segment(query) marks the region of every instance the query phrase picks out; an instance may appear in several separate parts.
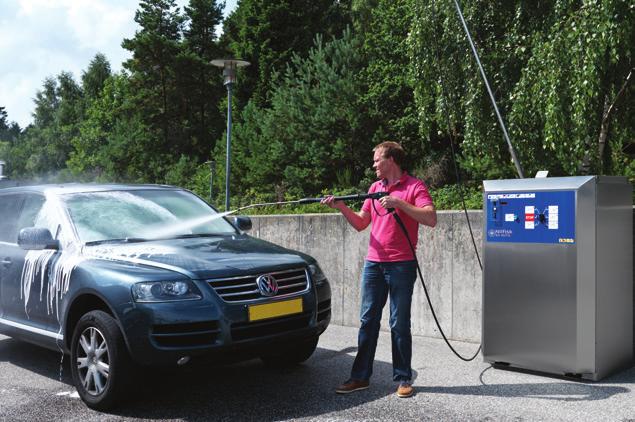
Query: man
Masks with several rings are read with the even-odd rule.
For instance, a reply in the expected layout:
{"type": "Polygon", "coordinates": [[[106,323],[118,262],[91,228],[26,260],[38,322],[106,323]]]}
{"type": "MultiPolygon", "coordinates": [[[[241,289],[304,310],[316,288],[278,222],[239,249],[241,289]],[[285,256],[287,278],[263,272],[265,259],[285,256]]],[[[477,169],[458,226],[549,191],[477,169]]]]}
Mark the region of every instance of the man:
{"type": "Polygon", "coordinates": [[[351,378],[335,389],[337,393],[344,394],[369,388],[383,308],[390,294],[390,322],[392,346],[393,380],[399,383],[397,394],[400,398],[413,396],[411,360],[412,352],[411,323],[411,303],[416,274],[416,264],[406,237],[389,209],[394,209],[404,223],[413,246],[417,245],[418,223],[432,227],[436,226],[436,213],[432,200],[424,183],[408,174],[403,168],[405,152],[397,142],[383,142],[374,148],[373,167],[379,180],[371,185],[368,193],[381,192],[389,193],[372,204],[372,198],[365,201],[360,212],[354,212],[343,201],[335,201],[331,195],[323,199],[322,203],[339,210],[357,231],[363,230],[371,224],[370,242],[362,277],[362,299],[360,315],[361,324],[358,336],[358,351],[351,372],[351,378]]]}

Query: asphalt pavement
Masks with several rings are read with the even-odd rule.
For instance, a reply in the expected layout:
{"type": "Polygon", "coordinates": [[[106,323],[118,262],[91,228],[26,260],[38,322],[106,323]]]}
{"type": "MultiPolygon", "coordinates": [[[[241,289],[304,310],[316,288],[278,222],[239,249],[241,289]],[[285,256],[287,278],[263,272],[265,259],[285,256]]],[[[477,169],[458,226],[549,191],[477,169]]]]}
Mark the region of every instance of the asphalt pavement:
{"type": "MultiPolygon", "coordinates": [[[[316,353],[305,363],[296,367],[283,369],[270,368],[255,360],[228,365],[195,364],[178,369],[150,371],[144,374],[136,394],[114,412],[102,413],[88,409],[77,396],[71,381],[68,358],[60,365],[60,354],[0,336],[0,421],[135,421],[139,420],[212,421],[420,421],[635,421],[635,367],[598,382],[577,382],[558,378],[492,368],[480,359],[467,363],[456,358],[442,341],[423,337],[415,337],[413,361],[415,396],[403,400],[395,395],[396,385],[391,379],[390,334],[381,333],[371,385],[368,390],[345,395],[334,394],[334,388],[347,378],[356,350],[357,328],[330,326],[321,339],[316,353]]],[[[455,342],[455,347],[464,354],[472,354],[479,345],[455,342]]]]}

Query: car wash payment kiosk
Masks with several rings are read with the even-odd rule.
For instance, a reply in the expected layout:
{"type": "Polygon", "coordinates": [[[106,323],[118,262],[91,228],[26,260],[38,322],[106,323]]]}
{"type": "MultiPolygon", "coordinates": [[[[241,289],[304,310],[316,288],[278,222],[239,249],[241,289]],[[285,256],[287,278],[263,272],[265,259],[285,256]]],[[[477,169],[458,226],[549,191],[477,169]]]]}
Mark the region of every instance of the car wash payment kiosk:
{"type": "Polygon", "coordinates": [[[505,366],[597,380],[633,364],[633,228],[632,187],[625,177],[584,176],[579,177],[545,178],[484,181],[484,228],[483,311],[482,340],[484,361],[505,366]]]}

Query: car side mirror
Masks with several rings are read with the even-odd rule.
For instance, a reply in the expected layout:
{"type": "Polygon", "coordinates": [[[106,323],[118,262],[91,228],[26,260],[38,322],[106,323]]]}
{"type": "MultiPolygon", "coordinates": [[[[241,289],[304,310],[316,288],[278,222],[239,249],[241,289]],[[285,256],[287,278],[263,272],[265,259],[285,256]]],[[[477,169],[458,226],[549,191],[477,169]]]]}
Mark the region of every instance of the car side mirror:
{"type": "Polygon", "coordinates": [[[239,216],[233,218],[233,223],[235,227],[242,231],[247,231],[252,229],[252,222],[250,218],[246,216],[239,216]]]}
{"type": "Polygon", "coordinates": [[[38,250],[51,249],[55,250],[59,249],[59,241],[53,238],[50,231],[48,229],[39,227],[28,227],[20,230],[18,237],[18,245],[21,249],[28,250],[38,250]]]}

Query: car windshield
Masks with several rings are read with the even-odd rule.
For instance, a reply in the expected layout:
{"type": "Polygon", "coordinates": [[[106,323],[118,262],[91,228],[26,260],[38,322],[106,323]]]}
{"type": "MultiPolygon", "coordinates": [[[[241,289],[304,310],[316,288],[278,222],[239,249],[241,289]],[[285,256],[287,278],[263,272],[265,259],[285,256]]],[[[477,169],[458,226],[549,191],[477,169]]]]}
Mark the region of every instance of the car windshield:
{"type": "Polygon", "coordinates": [[[85,243],[111,241],[139,241],[151,239],[199,236],[236,233],[234,227],[222,218],[224,214],[217,213],[202,200],[189,192],[178,190],[160,190],[140,190],[76,193],[64,195],[62,199],[67,209],[81,241],[85,243]]]}

